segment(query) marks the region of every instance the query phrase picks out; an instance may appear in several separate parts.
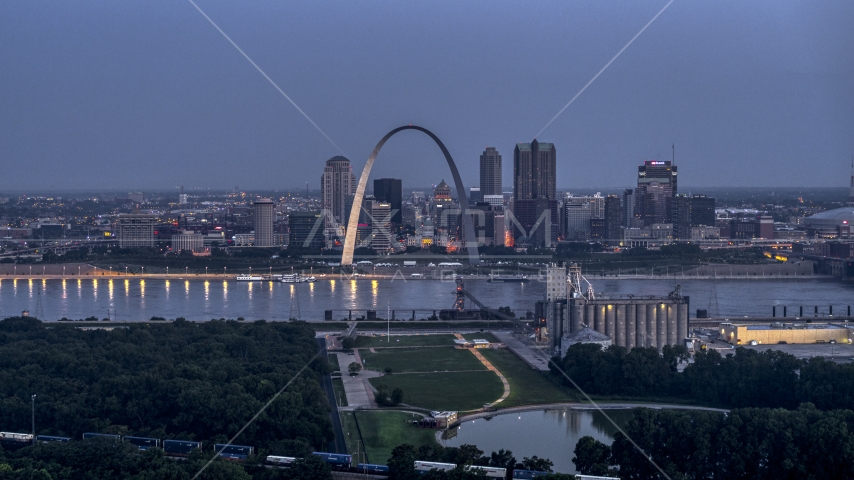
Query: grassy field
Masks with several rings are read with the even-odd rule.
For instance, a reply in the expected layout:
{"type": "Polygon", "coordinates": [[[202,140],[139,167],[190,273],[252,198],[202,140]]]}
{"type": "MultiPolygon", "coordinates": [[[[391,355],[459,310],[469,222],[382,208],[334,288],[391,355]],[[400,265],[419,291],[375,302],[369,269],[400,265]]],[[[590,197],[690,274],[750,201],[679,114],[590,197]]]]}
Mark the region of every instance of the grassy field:
{"type": "Polygon", "coordinates": [[[437,334],[435,335],[392,335],[390,338],[386,336],[356,336],[356,348],[381,347],[430,346],[453,345],[455,337],[450,334],[437,334]]]}
{"type": "Polygon", "coordinates": [[[375,386],[382,384],[388,385],[390,389],[401,388],[404,394],[404,403],[433,410],[471,410],[481,408],[484,404],[492,402],[501,397],[503,390],[502,382],[493,372],[484,371],[480,372],[459,372],[416,374],[389,375],[371,379],[370,382],[375,386]]]}
{"type": "Polygon", "coordinates": [[[332,384],[335,396],[339,406],[348,406],[343,381],[340,377],[332,377],[332,384]]]}
{"type": "Polygon", "coordinates": [[[417,448],[423,445],[437,445],[435,434],[436,430],[418,428],[410,423],[422,417],[405,412],[387,411],[359,411],[355,413],[361,432],[363,441],[368,454],[368,460],[372,463],[386,464],[391,455],[391,451],[397,446],[404,443],[412,444],[417,448]]]}
{"type": "MultiPolygon", "coordinates": [[[[470,328],[510,328],[514,325],[509,321],[492,320],[488,322],[486,321],[419,321],[395,321],[391,322],[391,329],[429,329],[470,328]]],[[[383,321],[358,321],[358,330],[377,330],[384,331],[387,327],[387,323],[383,321]]]]}
{"type": "Polygon", "coordinates": [[[338,359],[338,356],[335,354],[329,354],[327,358],[333,372],[336,371],[340,371],[340,367],[338,359]]]}
{"type": "Polygon", "coordinates": [[[486,370],[483,365],[470,351],[449,347],[439,347],[435,348],[411,348],[378,350],[376,354],[362,348],[359,352],[366,369],[382,371],[389,366],[394,373],[415,372],[434,372],[472,370],[486,370]]]}
{"type": "Polygon", "coordinates": [[[348,453],[354,456],[354,460],[356,460],[356,452],[365,450],[360,443],[359,431],[357,427],[354,412],[350,411],[341,411],[339,413],[341,421],[348,453]]]}
{"type": "Polygon", "coordinates": [[[547,378],[546,374],[533,369],[511,351],[507,349],[480,349],[480,353],[506,377],[510,385],[510,396],[498,405],[499,408],[504,408],[522,405],[556,403],[578,401],[570,390],[562,388],[556,385],[547,378]]]}

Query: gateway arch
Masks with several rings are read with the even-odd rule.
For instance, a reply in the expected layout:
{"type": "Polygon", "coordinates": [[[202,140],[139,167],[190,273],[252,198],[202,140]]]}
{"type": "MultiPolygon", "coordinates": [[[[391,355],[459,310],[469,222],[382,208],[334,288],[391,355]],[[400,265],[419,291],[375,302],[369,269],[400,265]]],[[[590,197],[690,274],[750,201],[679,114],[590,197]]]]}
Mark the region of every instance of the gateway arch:
{"type": "Polygon", "coordinates": [[[415,130],[425,133],[438,145],[449,165],[457,192],[462,213],[462,220],[470,263],[475,264],[479,261],[478,249],[465,189],[453,159],[445,146],[437,136],[423,127],[409,125],[396,128],[384,136],[375,147],[368,160],[361,174],[347,225],[343,255],[341,265],[352,265],[359,217],[361,211],[365,188],[374,162],[381,149],[388,139],[401,131],[408,130],[415,130]]]}

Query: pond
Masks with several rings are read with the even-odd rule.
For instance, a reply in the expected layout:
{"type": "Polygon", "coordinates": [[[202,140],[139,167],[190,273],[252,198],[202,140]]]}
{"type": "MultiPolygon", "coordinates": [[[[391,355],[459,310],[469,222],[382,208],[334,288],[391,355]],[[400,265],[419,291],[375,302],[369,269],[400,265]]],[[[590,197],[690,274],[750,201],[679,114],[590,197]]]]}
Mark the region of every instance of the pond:
{"type": "MultiPolygon", "coordinates": [[[[613,424],[599,410],[579,410],[567,408],[565,409],[528,411],[515,413],[498,414],[490,418],[484,418],[468,421],[444,433],[442,443],[449,447],[457,447],[464,444],[475,445],[487,455],[500,449],[510,450],[519,462],[524,457],[536,456],[550,459],[554,464],[553,470],[562,473],[576,473],[572,459],[576,443],[582,436],[590,436],[610,446],[617,431],[613,424]]],[[[633,416],[632,409],[609,409],[604,412],[622,428],[633,416]]]]}

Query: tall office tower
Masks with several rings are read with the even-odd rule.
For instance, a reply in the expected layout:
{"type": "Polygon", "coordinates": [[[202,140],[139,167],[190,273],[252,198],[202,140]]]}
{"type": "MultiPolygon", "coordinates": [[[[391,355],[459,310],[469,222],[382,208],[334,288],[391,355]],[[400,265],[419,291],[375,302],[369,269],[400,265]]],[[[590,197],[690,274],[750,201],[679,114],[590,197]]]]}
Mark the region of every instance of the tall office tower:
{"type": "Polygon", "coordinates": [[[552,143],[540,143],[536,140],[530,143],[518,143],[514,151],[514,200],[526,200],[540,198],[556,199],[556,149],[552,143]]]}
{"type": "Polygon", "coordinates": [[[611,240],[617,240],[621,238],[621,221],[623,217],[622,215],[620,197],[616,195],[608,195],[604,201],[605,236],[606,239],[611,240]]]}
{"type": "Polygon", "coordinates": [[[691,198],[684,194],[677,194],[672,199],[672,216],[670,221],[673,225],[673,238],[677,240],[691,240],[691,198]]]}
{"type": "Polygon", "coordinates": [[[564,229],[564,237],[568,240],[587,240],[590,235],[591,220],[596,219],[600,220],[605,218],[605,199],[598,193],[594,196],[575,196],[569,195],[565,198],[563,207],[564,217],[563,221],[564,229]]]}
{"type": "Polygon", "coordinates": [[[254,245],[257,247],[269,247],[273,246],[273,226],[275,218],[274,207],[274,203],[271,199],[263,198],[259,198],[253,202],[254,214],[255,241],[254,245]]]}
{"type": "Polygon", "coordinates": [[[522,239],[524,243],[537,247],[549,247],[556,241],[558,226],[558,207],[556,195],[556,149],[552,143],[541,143],[536,140],[530,143],[518,143],[514,151],[514,176],[513,213],[518,224],[513,235],[515,239],[522,239]],[[551,219],[537,223],[548,211],[551,219]],[[537,230],[532,229],[537,224],[537,230]],[[518,225],[523,231],[519,231],[518,225]]]}
{"type": "Polygon", "coordinates": [[[393,214],[391,220],[393,224],[402,225],[402,180],[391,178],[374,179],[374,196],[377,201],[390,204],[393,214]]]}
{"type": "Polygon", "coordinates": [[[184,193],[184,188],[182,185],[180,188],[179,198],[179,202],[177,202],[181,205],[184,205],[188,203],[188,195],[184,193]]]}
{"type": "Polygon", "coordinates": [[[391,223],[388,219],[391,212],[391,203],[376,201],[372,203],[371,209],[372,215],[374,220],[371,225],[371,247],[379,253],[384,253],[388,251],[391,246],[391,223]]]}
{"type": "Polygon", "coordinates": [[[498,151],[493,147],[487,147],[480,157],[480,191],[481,195],[500,195],[502,192],[502,158],[498,151]]]}
{"type": "Polygon", "coordinates": [[[339,224],[345,224],[349,219],[345,214],[345,200],[348,195],[355,195],[357,185],[355,176],[352,171],[351,162],[346,158],[342,156],[335,156],[326,161],[323,173],[321,177],[321,191],[322,203],[324,210],[328,210],[332,218],[339,224]]]}
{"type": "Polygon", "coordinates": [[[633,228],[635,223],[635,193],[634,189],[626,189],[623,194],[621,204],[622,212],[621,225],[627,228],[633,228]]]}
{"type": "Polygon", "coordinates": [[[322,248],[325,244],[323,233],[320,227],[323,222],[321,212],[317,211],[311,211],[307,212],[291,212],[288,219],[289,229],[289,247],[307,248],[314,249],[322,248]]]}
{"type": "Polygon", "coordinates": [[[691,207],[690,220],[691,226],[715,226],[716,222],[715,203],[715,198],[702,195],[695,195],[691,197],[691,207]]]}
{"type": "Polygon", "coordinates": [[[670,161],[645,161],[644,165],[638,166],[638,176],[635,206],[635,214],[642,219],[645,226],[655,223],[668,223],[672,215],[671,208],[673,196],[678,193],[677,186],[677,167],[670,161]]]}

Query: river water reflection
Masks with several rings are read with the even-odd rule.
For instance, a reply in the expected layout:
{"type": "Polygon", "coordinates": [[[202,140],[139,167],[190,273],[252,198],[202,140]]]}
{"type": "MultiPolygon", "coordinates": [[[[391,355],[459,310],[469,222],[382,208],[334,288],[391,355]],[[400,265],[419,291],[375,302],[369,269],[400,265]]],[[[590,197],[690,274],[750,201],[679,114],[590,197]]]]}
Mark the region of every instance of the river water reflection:
{"type": "MultiPolygon", "coordinates": [[[[610,446],[616,431],[614,427],[600,411],[560,409],[521,412],[496,415],[490,419],[479,419],[467,422],[445,433],[444,446],[455,447],[465,444],[475,445],[487,455],[500,449],[510,450],[519,462],[524,457],[536,456],[550,459],[554,464],[553,470],[562,473],[576,473],[572,460],[574,448],[579,438],[588,435],[610,446]]],[[[622,428],[632,417],[632,411],[627,409],[605,411],[622,428]]]]}
{"type": "MultiPolygon", "coordinates": [[[[146,320],[153,316],[169,318],[183,317],[193,320],[216,318],[233,318],[285,320],[298,302],[301,319],[319,320],[324,318],[324,310],[333,309],[335,319],[347,318],[349,309],[354,310],[354,318],[373,308],[383,319],[387,307],[397,311],[396,318],[411,318],[413,308],[417,309],[416,318],[428,317],[435,310],[451,308],[454,300],[454,283],[440,280],[319,278],[316,283],[286,284],[270,282],[238,282],[234,280],[186,280],[177,276],[170,280],[115,277],[111,279],[24,280],[0,279],[0,317],[15,315],[26,309],[35,314],[41,306],[45,319],[100,317],[110,316],[122,320],[146,320]]],[[[682,294],[690,296],[691,316],[698,309],[708,309],[711,314],[719,312],[721,316],[770,316],[773,306],[789,306],[789,316],[795,316],[798,306],[803,305],[805,314],[819,305],[819,313],[826,313],[832,304],[837,315],[846,313],[847,305],[854,304],[854,284],[823,278],[764,280],[721,279],[716,281],[681,279],[607,279],[591,278],[598,296],[605,294],[624,295],[667,295],[678,284],[682,284],[682,294]]],[[[517,315],[533,309],[535,301],[544,297],[544,283],[489,283],[484,280],[466,280],[466,288],[485,304],[493,307],[510,306],[517,315]]]]}

